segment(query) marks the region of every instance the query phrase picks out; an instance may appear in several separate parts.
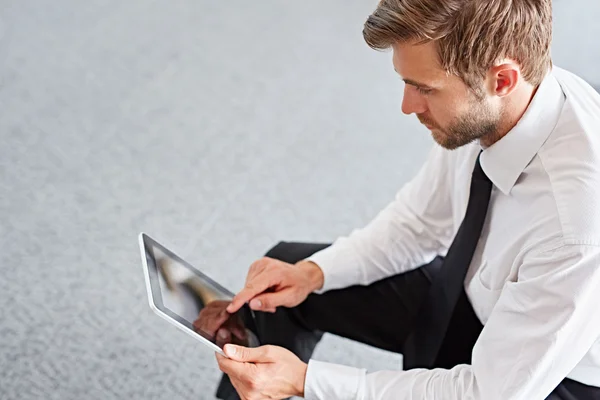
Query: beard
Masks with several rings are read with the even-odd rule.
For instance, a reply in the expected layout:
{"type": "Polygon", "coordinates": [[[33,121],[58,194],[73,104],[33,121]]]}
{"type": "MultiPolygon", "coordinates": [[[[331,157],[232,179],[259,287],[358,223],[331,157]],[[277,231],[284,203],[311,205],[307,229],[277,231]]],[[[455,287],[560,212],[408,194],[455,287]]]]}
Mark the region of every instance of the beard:
{"type": "Polygon", "coordinates": [[[431,127],[432,138],[440,145],[446,149],[453,150],[470,143],[478,139],[488,136],[492,136],[497,133],[501,115],[499,111],[493,109],[483,101],[475,99],[471,99],[468,111],[462,115],[455,118],[447,128],[442,128],[434,122],[422,116],[417,116],[422,123],[431,127]]]}

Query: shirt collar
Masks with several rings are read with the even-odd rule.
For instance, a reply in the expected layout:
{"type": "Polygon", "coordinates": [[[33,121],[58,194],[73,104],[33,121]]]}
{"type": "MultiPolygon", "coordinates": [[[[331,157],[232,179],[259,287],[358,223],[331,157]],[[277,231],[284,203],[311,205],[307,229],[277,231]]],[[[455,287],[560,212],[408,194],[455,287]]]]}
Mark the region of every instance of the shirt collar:
{"type": "Polygon", "coordinates": [[[557,124],[565,100],[565,96],[558,82],[551,71],[544,78],[526,111],[515,127],[502,138],[491,146],[483,150],[480,161],[484,171],[496,187],[500,189],[505,195],[509,195],[518,178],[537,153],[557,124]]]}

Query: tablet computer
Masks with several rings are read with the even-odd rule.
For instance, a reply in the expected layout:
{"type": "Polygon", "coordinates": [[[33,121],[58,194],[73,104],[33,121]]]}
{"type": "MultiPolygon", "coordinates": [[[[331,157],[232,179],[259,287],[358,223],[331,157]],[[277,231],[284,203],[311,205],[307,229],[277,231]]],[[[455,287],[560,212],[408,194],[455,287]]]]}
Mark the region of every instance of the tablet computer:
{"type": "Polygon", "coordinates": [[[257,334],[253,311],[246,304],[236,313],[230,314],[225,309],[235,295],[162,245],[144,233],[140,233],[139,241],[149,303],[152,310],[161,317],[179,329],[185,332],[221,354],[225,355],[222,349],[225,343],[232,343],[249,347],[256,347],[260,345],[257,334]]]}

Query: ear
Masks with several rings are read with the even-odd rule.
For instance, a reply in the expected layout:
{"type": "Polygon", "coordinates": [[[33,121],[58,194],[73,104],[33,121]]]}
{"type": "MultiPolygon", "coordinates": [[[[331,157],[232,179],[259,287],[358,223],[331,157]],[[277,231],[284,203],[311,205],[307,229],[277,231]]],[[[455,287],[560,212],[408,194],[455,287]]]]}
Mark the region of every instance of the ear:
{"type": "Polygon", "coordinates": [[[522,79],[519,65],[515,62],[511,60],[505,60],[504,62],[491,68],[489,72],[489,76],[492,90],[496,96],[502,97],[510,95],[515,90],[522,79]]]}

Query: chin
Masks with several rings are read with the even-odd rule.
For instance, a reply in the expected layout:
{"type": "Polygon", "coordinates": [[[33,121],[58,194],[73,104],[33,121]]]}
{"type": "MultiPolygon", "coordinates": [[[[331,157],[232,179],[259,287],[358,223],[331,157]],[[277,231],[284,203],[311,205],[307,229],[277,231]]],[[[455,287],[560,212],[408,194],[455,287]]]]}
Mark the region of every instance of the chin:
{"type": "Polygon", "coordinates": [[[443,133],[438,129],[434,128],[435,129],[431,129],[431,133],[434,140],[434,141],[442,147],[448,150],[453,150],[461,146],[454,140],[449,140],[448,136],[443,133]]]}
{"type": "Polygon", "coordinates": [[[429,130],[433,139],[439,144],[445,147],[444,144],[448,142],[447,137],[438,129],[434,128],[429,130]]]}

